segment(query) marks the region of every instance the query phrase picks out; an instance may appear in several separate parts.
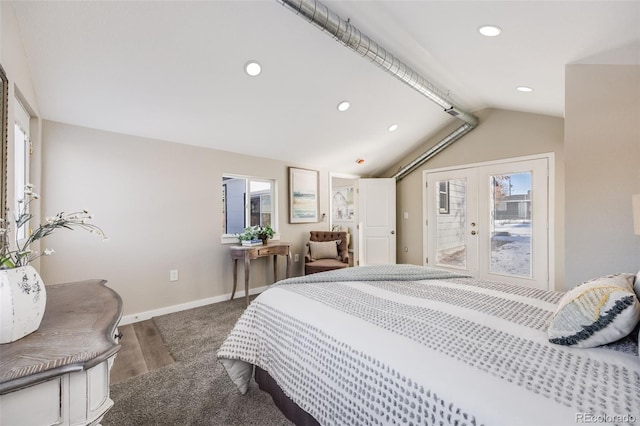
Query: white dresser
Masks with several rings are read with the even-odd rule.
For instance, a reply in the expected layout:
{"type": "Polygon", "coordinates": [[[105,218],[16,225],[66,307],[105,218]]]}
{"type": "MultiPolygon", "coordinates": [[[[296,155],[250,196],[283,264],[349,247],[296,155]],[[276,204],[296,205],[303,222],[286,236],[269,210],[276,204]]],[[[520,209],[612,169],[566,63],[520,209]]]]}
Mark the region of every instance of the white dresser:
{"type": "Polygon", "coordinates": [[[122,301],[118,294],[106,286],[104,280],[91,280],[79,282],[47,286],[47,305],[41,325],[37,331],[15,342],[0,345],[0,426],[58,425],[77,425],[98,424],[113,403],[109,396],[109,372],[116,354],[119,349],[117,326],[122,314],[122,301]]]}

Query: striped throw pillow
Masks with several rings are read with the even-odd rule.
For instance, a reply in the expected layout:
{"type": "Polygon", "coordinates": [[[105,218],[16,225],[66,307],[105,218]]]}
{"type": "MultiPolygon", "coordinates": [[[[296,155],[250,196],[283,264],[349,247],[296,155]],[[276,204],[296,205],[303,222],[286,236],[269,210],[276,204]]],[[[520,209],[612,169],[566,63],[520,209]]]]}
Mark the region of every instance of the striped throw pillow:
{"type": "Polygon", "coordinates": [[[640,304],[633,288],[635,278],[633,274],[616,274],[595,279],[584,283],[566,293],[562,298],[551,320],[548,330],[549,342],[557,344],[585,348],[598,346],[616,341],[630,334],[640,321],[640,304]]]}

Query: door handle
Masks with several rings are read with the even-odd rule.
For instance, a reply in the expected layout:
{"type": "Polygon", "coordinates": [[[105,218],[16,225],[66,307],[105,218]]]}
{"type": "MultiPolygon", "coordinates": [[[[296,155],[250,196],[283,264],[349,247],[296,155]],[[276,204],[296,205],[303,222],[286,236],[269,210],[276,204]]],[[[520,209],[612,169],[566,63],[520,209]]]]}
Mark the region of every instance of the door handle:
{"type": "Polygon", "coordinates": [[[394,229],[393,231],[392,229],[391,234],[394,235],[395,233],[394,229]]]}
{"type": "Polygon", "coordinates": [[[476,235],[477,233],[477,231],[473,230],[472,232],[471,230],[471,235],[476,235]]]}

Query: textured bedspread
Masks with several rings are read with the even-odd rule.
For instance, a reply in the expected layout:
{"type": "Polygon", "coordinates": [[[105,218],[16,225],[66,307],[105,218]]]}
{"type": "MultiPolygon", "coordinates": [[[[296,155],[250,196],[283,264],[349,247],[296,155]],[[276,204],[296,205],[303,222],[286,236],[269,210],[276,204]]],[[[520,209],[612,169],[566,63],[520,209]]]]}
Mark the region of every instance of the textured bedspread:
{"type": "Polygon", "coordinates": [[[449,425],[565,425],[586,423],[640,424],[640,358],[636,355],[599,348],[581,349],[559,346],[547,342],[546,326],[562,293],[552,292],[466,278],[434,269],[405,265],[389,267],[361,267],[281,281],[255,299],[242,316],[218,352],[218,357],[242,393],[246,392],[255,364],[266,370],[293,401],[324,425],[444,424],[449,425]]]}

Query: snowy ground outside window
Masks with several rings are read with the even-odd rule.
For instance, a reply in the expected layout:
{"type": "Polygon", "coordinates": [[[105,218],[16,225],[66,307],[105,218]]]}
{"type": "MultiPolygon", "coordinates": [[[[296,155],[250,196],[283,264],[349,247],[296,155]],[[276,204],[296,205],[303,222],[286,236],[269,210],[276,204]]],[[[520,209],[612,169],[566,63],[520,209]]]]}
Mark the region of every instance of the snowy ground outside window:
{"type": "Polygon", "coordinates": [[[490,272],[529,277],[531,276],[531,225],[530,221],[495,221],[494,226],[494,234],[491,241],[491,267],[490,272]]]}
{"type": "MultiPolygon", "coordinates": [[[[494,234],[491,240],[491,259],[490,272],[525,277],[531,277],[531,221],[515,220],[501,220],[494,223],[494,234]]],[[[466,247],[462,246],[456,249],[439,251],[437,259],[437,263],[444,266],[466,268],[466,247]]]]}

